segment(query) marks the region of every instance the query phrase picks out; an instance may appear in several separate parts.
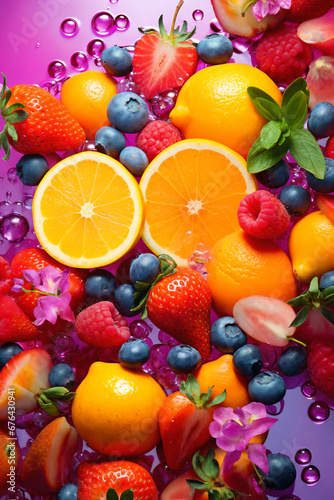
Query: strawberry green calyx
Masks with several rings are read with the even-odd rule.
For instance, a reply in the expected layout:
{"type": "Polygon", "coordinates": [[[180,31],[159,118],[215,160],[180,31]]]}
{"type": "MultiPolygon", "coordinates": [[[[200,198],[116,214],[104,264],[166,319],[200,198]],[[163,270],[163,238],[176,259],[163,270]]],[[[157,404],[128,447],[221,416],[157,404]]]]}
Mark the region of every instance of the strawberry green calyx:
{"type": "Polygon", "coordinates": [[[0,109],[2,118],[5,120],[5,125],[3,130],[0,134],[0,150],[2,146],[6,154],[2,159],[7,161],[10,155],[10,151],[8,139],[7,135],[11,137],[14,142],[17,142],[18,136],[14,124],[21,122],[26,119],[29,115],[24,109],[25,105],[21,103],[15,103],[8,107],[6,107],[10,99],[11,95],[11,90],[7,86],[6,77],[2,72],[3,80],[4,78],[2,88],[0,92],[0,109]]]}
{"type": "Polygon", "coordinates": [[[134,496],[133,489],[129,489],[122,492],[120,498],[114,488],[109,488],[106,494],[106,500],[133,500],[134,498],[134,496]]]}
{"type": "Polygon", "coordinates": [[[208,408],[212,407],[221,403],[225,400],[226,396],[226,390],[221,394],[215,397],[210,404],[211,394],[211,388],[209,387],[207,393],[201,393],[200,385],[197,380],[194,376],[189,374],[186,381],[182,381],[180,385],[180,392],[190,400],[194,404],[199,408],[208,408]]]}
{"type": "Polygon", "coordinates": [[[64,387],[54,387],[47,389],[40,389],[40,392],[35,395],[35,397],[40,407],[48,414],[52,416],[58,416],[62,414],[61,410],[59,408],[61,402],[70,402],[74,398],[76,393],[70,391],[64,387]]]}

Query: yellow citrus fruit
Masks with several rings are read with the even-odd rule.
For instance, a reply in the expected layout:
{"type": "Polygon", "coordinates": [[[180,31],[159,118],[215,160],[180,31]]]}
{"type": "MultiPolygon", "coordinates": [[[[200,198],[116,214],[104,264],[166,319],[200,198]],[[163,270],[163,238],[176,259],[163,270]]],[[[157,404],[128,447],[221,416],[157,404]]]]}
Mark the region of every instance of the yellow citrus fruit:
{"type": "Polygon", "coordinates": [[[59,262],[71,267],[88,268],[105,266],[124,256],[139,240],[144,223],[142,195],[134,178],[119,162],[101,153],[87,151],[64,159],[47,172],[38,186],[33,201],[33,214],[34,226],[38,240],[44,249],[59,262]]]}
{"type": "Polygon", "coordinates": [[[316,276],[320,277],[325,273],[334,269],[334,225],[320,210],[307,215],[298,221],[292,229],[289,238],[289,251],[292,262],[294,273],[297,279],[303,282],[310,282],[312,278],[316,276]]]}
{"type": "Polygon", "coordinates": [[[216,142],[200,139],[192,139],[179,142],[167,148],[153,160],[143,174],[140,185],[145,201],[146,218],[144,228],[143,239],[149,248],[157,254],[166,253],[173,257],[180,265],[186,265],[188,259],[200,242],[210,249],[221,237],[238,229],[237,210],[240,202],[246,194],[256,191],[257,186],[254,177],[247,172],[245,159],[230,149],[216,142]]]}
{"type": "Polygon", "coordinates": [[[71,114],[80,124],[85,131],[88,140],[93,140],[98,129],[104,126],[110,125],[107,115],[107,107],[111,99],[116,95],[117,91],[116,87],[117,81],[111,76],[103,72],[90,70],[75,75],[66,80],[62,86],[61,93],[61,101],[71,114]]]}
{"type": "Polygon", "coordinates": [[[171,122],[182,131],[185,138],[204,138],[219,142],[229,147],[246,158],[250,148],[259,135],[262,128],[267,122],[255,107],[247,93],[247,87],[255,86],[266,92],[277,102],[281,103],[281,92],[275,83],[263,72],[258,69],[248,65],[235,63],[226,63],[205,68],[191,76],[183,86],[178,96],[176,104],[170,115],[171,122]]]}
{"type": "Polygon", "coordinates": [[[76,394],[72,406],[72,416],[74,425],[79,434],[93,450],[106,455],[130,457],[146,453],[156,446],[160,439],[158,419],[158,412],[166,396],[159,384],[149,375],[140,370],[129,370],[117,363],[94,362],[91,366],[87,375],[76,390],[76,394]]]}
{"type": "Polygon", "coordinates": [[[212,296],[214,310],[221,316],[228,315],[232,316],[233,307],[239,299],[252,295],[265,295],[286,301],[296,296],[296,286],[291,263],[288,257],[282,249],[271,240],[262,240],[249,236],[242,231],[237,231],[226,236],[217,243],[212,250],[206,267],[208,274],[207,278],[212,296]]]}

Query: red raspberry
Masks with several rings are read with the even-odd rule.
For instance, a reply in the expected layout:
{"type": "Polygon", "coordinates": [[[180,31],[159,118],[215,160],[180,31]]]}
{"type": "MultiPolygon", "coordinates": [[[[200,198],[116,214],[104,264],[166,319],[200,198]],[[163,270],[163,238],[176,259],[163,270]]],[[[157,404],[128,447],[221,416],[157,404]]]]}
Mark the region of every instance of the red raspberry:
{"type": "Polygon", "coordinates": [[[238,209],[238,219],[240,227],[248,234],[255,237],[263,239],[270,239],[275,238],[283,234],[288,228],[290,221],[290,217],[284,206],[279,199],[270,193],[264,190],[259,190],[246,196],[241,202],[238,209]]]}
{"type": "Polygon", "coordinates": [[[326,144],[326,151],[325,156],[329,158],[334,159],[334,135],[328,139],[328,140],[326,144]]]}
{"type": "Polygon", "coordinates": [[[181,140],[182,140],[181,133],[175,126],[168,122],[161,120],[157,120],[147,124],[143,130],[138,135],[136,139],[136,146],[145,152],[150,162],[162,151],[169,146],[181,140]]]}
{"type": "Polygon", "coordinates": [[[329,397],[334,398],[334,347],[332,344],[328,344],[318,341],[313,341],[311,344],[307,362],[308,364],[308,370],[312,381],[316,387],[329,397]]]}
{"type": "Polygon", "coordinates": [[[0,256],[0,295],[9,293],[14,283],[13,278],[13,274],[10,268],[9,264],[4,258],[0,256]]]}
{"type": "Polygon", "coordinates": [[[284,25],[266,32],[258,43],[255,49],[255,57],[258,68],[264,72],[277,83],[281,84],[284,83],[288,84],[305,72],[312,60],[312,49],[310,45],[306,44],[297,37],[297,26],[288,26],[284,25]]]}
{"type": "Polygon", "coordinates": [[[90,306],[85,309],[76,317],[75,328],[77,334],[80,339],[90,345],[100,347],[108,348],[121,345],[129,339],[130,335],[127,320],[118,312],[113,303],[106,301],[101,301],[90,306]]]}

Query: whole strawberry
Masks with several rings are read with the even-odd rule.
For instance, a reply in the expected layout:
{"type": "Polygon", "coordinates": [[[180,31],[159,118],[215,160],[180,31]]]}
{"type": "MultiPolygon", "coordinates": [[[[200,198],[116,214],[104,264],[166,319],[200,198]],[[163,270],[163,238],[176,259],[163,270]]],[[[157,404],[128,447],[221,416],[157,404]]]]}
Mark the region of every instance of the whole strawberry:
{"type": "Polygon", "coordinates": [[[290,8],[287,12],[286,21],[301,23],[307,20],[322,16],[324,14],[330,9],[334,6],[333,0],[291,0],[291,4],[290,8]]]}
{"type": "Polygon", "coordinates": [[[317,388],[330,398],[334,398],[334,347],[331,343],[323,341],[313,341],[311,344],[307,362],[309,373],[312,381],[317,388]]]}

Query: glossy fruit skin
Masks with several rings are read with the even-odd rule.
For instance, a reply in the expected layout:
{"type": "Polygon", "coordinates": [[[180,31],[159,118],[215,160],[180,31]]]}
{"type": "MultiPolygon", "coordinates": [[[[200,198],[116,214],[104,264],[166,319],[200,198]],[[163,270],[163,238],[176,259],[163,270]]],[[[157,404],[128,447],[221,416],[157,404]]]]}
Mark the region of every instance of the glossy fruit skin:
{"type": "Polygon", "coordinates": [[[334,349],[330,338],[326,335],[325,339],[318,339],[316,338],[311,342],[307,360],[307,364],[308,372],[313,383],[317,388],[330,398],[334,397],[334,355],[334,349]]]}
{"type": "Polygon", "coordinates": [[[185,373],[189,373],[197,369],[201,364],[202,358],[199,352],[194,348],[188,345],[183,344],[181,345],[172,347],[167,356],[167,362],[170,368],[176,373],[182,374],[185,373]]]}
{"type": "Polygon", "coordinates": [[[207,64],[213,65],[218,64],[226,63],[232,57],[233,51],[233,46],[231,41],[225,36],[214,33],[206,36],[198,43],[197,48],[197,53],[200,59],[207,64]]]}
{"type": "Polygon", "coordinates": [[[126,368],[132,369],[135,368],[139,368],[148,361],[150,353],[150,349],[148,345],[145,341],[140,339],[134,338],[135,339],[130,339],[122,345],[119,351],[118,355],[119,363],[126,368]]]}
{"type": "Polygon", "coordinates": [[[2,369],[11,358],[17,354],[23,351],[23,348],[18,344],[14,342],[10,342],[3,344],[0,348],[0,370],[3,370],[2,369]]]}
{"type": "MultiPolygon", "coordinates": [[[[329,158],[325,158],[326,165],[324,179],[317,179],[311,172],[306,172],[306,177],[308,184],[314,191],[326,194],[332,192],[334,189],[334,160],[329,158]]],[[[333,108],[334,110],[334,105],[333,108]]]]}
{"type": "Polygon", "coordinates": [[[262,368],[263,365],[262,360],[262,354],[260,349],[256,346],[252,344],[247,344],[236,350],[233,356],[233,364],[237,372],[247,377],[250,377],[258,374],[262,368]]]}
{"type": "Polygon", "coordinates": [[[118,286],[114,294],[114,301],[115,305],[118,310],[123,316],[130,317],[137,315],[139,311],[130,311],[134,306],[134,298],[135,290],[133,286],[129,284],[123,284],[118,286]]]}
{"type": "Polygon", "coordinates": [[[125,139],[121,132],[112,127],[106,126],[101,128],[96,132],[95,139],[95,143],[96,149],[100,152],[109,156],[113,158],[118,158],[121,151],[126,147],[125,139]]]}
{"type": "Polygon", "coordinates": [[[0,295],[6,294],[10,292],[12,287],[14,283],[13,277],[14,279],[13,273],[7,260],[0,256],[0,295]]]}
{"type": "Polygon", "coordinates": [[[280,370],[284,375],[289,376],[294,376],[298,374],[303,372],[306,367],[307,361],[307,355],[304,349],[300,346],[291,346],[282,353],[279,359],[279,366],[280,370]]]}
{"type": "Polygon", "coordinates": [[[56,500],[77,500],[77,496],[78,486],[75,484],[67,483],[69,484],[64,485],[58,493],[57,492],[56,500]]]}
{"type": "Polygon", "coordinates": [[[315,137],[320,138],[325,138],[330,136],[334,134],[334,107],[332,103],[326,102],[318,102],[314,107],[311,112],[307,122],[307,128],[315,137]]]}
{"type": "Polygon", "coordinates": [[[247,336],[240,328],[236,323],[233,317],[229,316],[225,316],[216,320],[211,327],[210,335],[211,341],[213,346],[221,352],[227,354],[232,354],[238,349],[247,343],[247,336]]]}
{"type": "Polygon", "coordinates": [[[284,160],[280,160],[280,161],[268,169],[256,174],[256,178],[262,185],[271,189],[279,188],[283,186],[288,182],[290,175],[290,170],[288,164],[284,160]]]}
{"type": "Polygon", "coordinates": [[[111,125],[121,132],[128,133],[136,133],[141,131],[147,123],[149,115],[149,108],[145,101],[138,95],[132,92],[123,92],[114,96],[109,103],[107,109],[107,115],[111,125]]]}
{"type": "Polygon", "coordinates": [[[142,150],[137,147],[133,146],[128,146],[123,149],[120,154],[119,161],[128,169],[130,173],[136,177],[141,177],[149,163],[148,159],[146,155],[142,150]]]}
{"type": "Polygon", "coordinates": [[[285,455],[280,454],[268,454],[267,456],[269,464],[269,473],[265,474],[260,470],[261,475],[263,478],[265,487],[269,489],[278,490],[283,490],[290,487],[294,482],[296,478],[296,469],[293,463],[290,458],[285,455]]]}
{"type": "Polygon", "coordinates": [[[320,280],[319,285],[320,288],[327,288],[331,286],[334,286],[334,271],[328,271],[327,273],[323,274],[323,275],[320,280]]]}
{"type": "Polygon", "coordinates": [[[131,262],[130,267],[130,279],[133,285],[136,285],[136,281],[151,284],[154,282],[158,275],[160,270],[160,262],[159,258],[152,254],[148,253],[144,253],[139,255],[131,262]]]}
{"type": "Polygon", "coordinates": [[[24,185],[33,186],[38,185],[41,180],[49,169],[48,161],[41,155],[37,154],[29,154],[25,155],[17,162],[16,167],[17,174],[24,185]]]}
{"type": "Polygon", "coordinates": [[[68,364],[60,363],[53,366],[49,373],[48,378],[50,387],[64,387],[70,390],[73,388],[75,380],[75,373],[73,369],[68,364]]]}
{"type": "Polygon", "coordinates": [[[278,197],[285,207],[287,211],[291,216],[300,217],[306,213],[309,209],[311,204],[311,198],[309,193],[306,189],[301,186],[297,185],[290,185],[284,187],[280,192],[278,197]]]}
{"type": "Polygon", "coordinates": [[[109,74],[115,77],[125,76],[131,72],[132,68],[132,59],[131,55],[127,49],[120,47],[115,45],[104,50],[101,55],[101,59],[104,70],[109,74]]]}
{"type": "Polygon", "coordinates": [[[328,139],[328,140],[326,144],[326,157],[328,157],[332,159],[334,159],[334,135],[328,139]]]}
{"type": "Polygon", "coordinates": [[[85,292],[87,296],[92,298],[98,301],[111,300],[114,296],[115,291],[117,287],[117,283],[116,279],[113,274],[109,271],[104,269],[96,269],[90,272],[85,281],[85,292]]]}
{"type": "Polygon", "coordinates": [[[9,342],[16,341],[23,342],[31,340],[35,340],[39,337],[39,332],[36,326],[32,322],[28,316],[10,296],[6,295],[0,295],[0,342],[9,342]]]}
{"type": "Polygon", "coordinates": [[[257,375],[249,382],[248,389],[249,394],[253,401],[257,401],[262,403],[266,405],[271,405],[275,404],[281,400],[284,396],[286,392],[286,386],[284,380],[278,374],[266,371],[265,372],[261,372],[257,375]]]}

